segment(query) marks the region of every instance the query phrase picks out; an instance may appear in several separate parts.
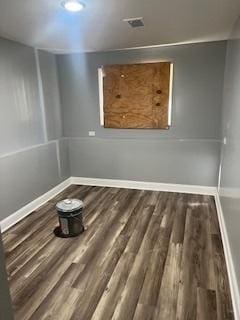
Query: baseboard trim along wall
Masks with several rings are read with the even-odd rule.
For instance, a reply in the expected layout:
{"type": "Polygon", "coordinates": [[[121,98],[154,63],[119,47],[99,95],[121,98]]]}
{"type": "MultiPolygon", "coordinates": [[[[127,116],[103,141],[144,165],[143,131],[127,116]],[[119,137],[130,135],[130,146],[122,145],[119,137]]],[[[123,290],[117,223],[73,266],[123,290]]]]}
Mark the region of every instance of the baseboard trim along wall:
{"type": "Polygon", "coordinates": [[[66,180],[36,199],[14,213],[0,222],[0,226],[3,232],[21,220],[69,186],[72,184],[81,185],[88,185],[108,187],[116,187],[134,189],[159,191],[189,193],[194,194],[213,195],[215,199],[218,216],[222,238],[230,286],[235,317],[236,320],[240,318],[240,298],[235,271],[226,228],[218,192],[216,187],[188,185],[171,184],[152,182],[135,181],[125,180],[104,179],[80,177],[71,177],[66,180]]]}
{"type": "Polygon", "coordinates": [[[21,220],[30,214],[35,210],[55,196],[62,191],[71,184],[71,178],[69,178],[64,181],[41,196],[32,201],[9,216],[1,221],[0,222],[0,227],[2,232],[3,232],[7,230],[21,220]]]}
{"type": "Polygon", "coordinates": [[[235,318],[236,320],[240,320],[240,294],[236,275],[232,256],[229,241],[226,227],[224,217],[220,200],[219,194],[218,192],[215,196],[215,200],[217,211],[220,228],[222,239],[224,251],[226,262],[231,293],[234,312],[235,318]]]}
{"type": "Polygon", "coordinates": [[[10,215],[6,218],[0,221],[0,226],[3,233],[5,231],[30,214],[39,207],[43,204],[48,201],[66,188],[71,184],[84,185],[88,185],[108,187],[116,187],[134,189],[145,190],[149,190],[171,192],[176,192],[197,194],[216,195],[217,193],[217,188],[215,187],[187,185],[177,184],[170,184],[153,182],[137,181],[126,180],[108,179],[91,178],[81,177],[72,177],[67,179],[55,187],[26,205],[10,215]]]}
{"type": "Polygon", "coordinates": [[[134,181],[129,180],[107,179],[92,178],[78,177],[71,177],[72,184],[83,185],[103,186],[106,187],[115,187],[132,189],[145,190],[161,191],[172,192],[176,192],[196,194],[214,195],[215,196],[217,192],[217,187],[201,186],[192,185],[174,184],[160,183],[156,182],[134,181]]]}

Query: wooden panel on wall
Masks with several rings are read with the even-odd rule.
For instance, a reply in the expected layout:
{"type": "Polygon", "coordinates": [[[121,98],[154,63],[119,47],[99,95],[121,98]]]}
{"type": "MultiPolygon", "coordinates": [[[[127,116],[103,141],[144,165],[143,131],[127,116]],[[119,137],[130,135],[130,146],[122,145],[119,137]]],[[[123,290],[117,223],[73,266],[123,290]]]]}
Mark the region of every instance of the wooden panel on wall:
{"type": "Polygon", "coordinates": [[[168,113],[170,94],[170,78],[171,62],[160,62],[158,63],[135,64],[129,65],[117,65],[105,66],[103,69],[103,88],[104,110],[104,128],[143,128],[168,129],[169,125],[168,120],[168,113]]]}

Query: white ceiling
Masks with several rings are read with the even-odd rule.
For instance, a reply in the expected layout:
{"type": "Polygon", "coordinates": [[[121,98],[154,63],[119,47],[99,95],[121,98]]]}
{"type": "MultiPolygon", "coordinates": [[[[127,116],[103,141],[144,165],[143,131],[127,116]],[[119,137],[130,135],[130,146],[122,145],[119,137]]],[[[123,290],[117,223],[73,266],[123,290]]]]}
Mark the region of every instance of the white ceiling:
{"type": "Polygon", "coordinates": [[[60,4],[61,0],[0,0],[0,35],[40,48],[56,52],[99,51],[135,47],[159,45],[166,44],[210,41],[226,39],[229,37],[232,27],[240,12],[240,0],[82,0],[87,7],[81,13],[70,13],[64,10],[60,4]],[[145,28],[132,29],[127,23],[122,22],[122,18],[144,17],[145,28]]]}

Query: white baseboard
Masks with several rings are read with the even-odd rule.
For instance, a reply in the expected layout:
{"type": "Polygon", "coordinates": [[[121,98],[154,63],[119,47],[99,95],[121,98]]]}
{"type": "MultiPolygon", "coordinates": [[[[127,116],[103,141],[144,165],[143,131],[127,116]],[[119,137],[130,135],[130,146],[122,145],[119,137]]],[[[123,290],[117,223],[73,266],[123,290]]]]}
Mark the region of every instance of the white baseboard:
{"type": "Polygon", "coordinates": [[[0,222],[0,228],[2,232],[6,231],[7,230],[21,220],[30,214],[35,210],[46,202],[48,201],[66,188],[71,184],[71,178],[68,178],[68,179],[64,181],[55,187],[36,199],[26,205],[9,216],[1,221],[0,222]]]}
{"type": "Polygon", "coordinates": [[[221,234],[224,250],[225,257],[227,268],[230,287],[232,299],[233,307],[235,318],[235,320],[240,320],[240,294],[236,275],[231,252],[228,236],[226,227],[224,217],[220,200],[218,192],[215,196],[215,200],[217,211],[221,234]]]}
{"type": "Polygon", "coordinates": [[[114,187],[134,189],[145,190],[161,191],[172,192],[189,193],[193,194],[216,195],[217,191],[217,187],[201,186],[192,185],[172,184],[154,182],[136,181],[127,180],[107,179],[92,178],[78,177],[72,177],[71,180],[72,184],[83,185],[103,186],[108,187],[114,187]]]}
{"type": "Polygon", "coordinates": [[[133,189],[148,190],[186,193],[201,194],[215,195],[217,191],[215,187],[209,187],[189,185],[174,184],[170,184],[151,182],[137,181],[123,180],[103,179],[93,178],[75,177],[71,177],[61,183],[41,196],[29,203],[1,221],[0,222],[0,227],[3,232],[7,230],[12,226],[30,214],[39,207],[62,191],[71,184],[90,185],[110,187],[116,187],[133,189]]]}

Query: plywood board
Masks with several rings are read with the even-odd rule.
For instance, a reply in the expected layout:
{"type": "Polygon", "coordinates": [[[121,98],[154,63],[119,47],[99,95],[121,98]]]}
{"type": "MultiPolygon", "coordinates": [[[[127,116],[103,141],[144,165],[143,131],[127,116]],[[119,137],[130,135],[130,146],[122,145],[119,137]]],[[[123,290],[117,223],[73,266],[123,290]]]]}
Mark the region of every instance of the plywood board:
{"type": "Polygon", "coordinates": [[[104,76],[103,81],[104,120],[104,128],[143,128],[168,129],[169,125],[169,118],[168,114],[170,94],[170,80],[171,62],[161,62],[157,63],[137,64],[104,66],[103,71],[104,76]]]}

